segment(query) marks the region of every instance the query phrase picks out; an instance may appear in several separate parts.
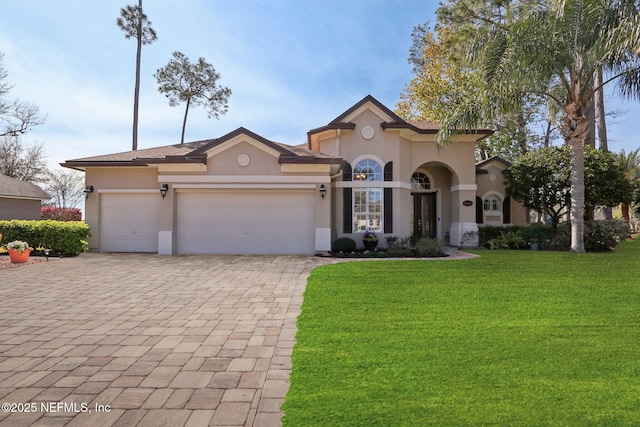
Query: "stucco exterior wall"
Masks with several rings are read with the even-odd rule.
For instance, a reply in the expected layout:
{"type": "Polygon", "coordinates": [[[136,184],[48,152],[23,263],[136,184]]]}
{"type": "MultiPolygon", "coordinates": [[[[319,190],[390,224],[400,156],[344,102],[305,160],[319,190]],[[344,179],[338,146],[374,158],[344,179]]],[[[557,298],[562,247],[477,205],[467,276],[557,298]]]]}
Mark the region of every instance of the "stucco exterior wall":
{"type": "MultiPolygon", "coordinates": [[[[484,200],[489,195],[493,194],[497,195],[504,201],[506,194],[506,178],[503,173],[507,166],[499,162],[495,162],[482,167],[488,173],[477,174],[476,178],[478,187],[477,192],[477,196],[484,200]]],[[[526,208],[516,201],[511,198],[510,205],[510,220],[509,224],[518,225],[526,225],[527,221],[526,208]]]]}
{"type": "Polygon", "coordinates": [[[0,220],[11,220],[15,219],[28,220],[41,220],[41,210],[42,202],[39,200],[33,200],[13,198],[0,197],[0,220]]]}

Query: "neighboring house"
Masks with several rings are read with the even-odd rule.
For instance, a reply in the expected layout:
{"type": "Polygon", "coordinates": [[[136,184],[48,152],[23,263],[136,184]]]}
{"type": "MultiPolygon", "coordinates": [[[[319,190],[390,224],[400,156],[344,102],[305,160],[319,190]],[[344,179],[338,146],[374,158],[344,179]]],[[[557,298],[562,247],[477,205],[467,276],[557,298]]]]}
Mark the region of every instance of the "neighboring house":
{"type": "Polygon", "coordinates": [[[477,240],[478,222],[489,224],[524,222],[524,208],[505,199],[502,172],[507,164],[497,158],[475,165],[475,143],[492,132],[483,130],[456,135],[448,147],[439,147],[436,142],[438,126],[432,123],[405,121],[371,96],[367,96],[327,125],[308,131],[308,144],[294,147],[274,142],[243,128],[216,139],[71,160],[61,165],[86,172],[86,185],[94,189],[86,201],[86,221],[92,228],[90,248],[97,251],[179,253],[310,253],[328,251],[336,238],[349,235],[361,245],[361,234],[370,229],[382,236],[408,237],[413,235],[437,237],[457,246],[464,241],[472,246],[477,240]],[[483,210],[478,218],[480,202],[483,210]]]}
{"type": "Polygon", "coordinates": [[[52,197],[36,185],[25,181],[19,180],[0,174],[0,220],[10,220],[14,219],[33,220],[37,220],[41,219],[41,212],[42,200],[46,200],[52,197]]]}

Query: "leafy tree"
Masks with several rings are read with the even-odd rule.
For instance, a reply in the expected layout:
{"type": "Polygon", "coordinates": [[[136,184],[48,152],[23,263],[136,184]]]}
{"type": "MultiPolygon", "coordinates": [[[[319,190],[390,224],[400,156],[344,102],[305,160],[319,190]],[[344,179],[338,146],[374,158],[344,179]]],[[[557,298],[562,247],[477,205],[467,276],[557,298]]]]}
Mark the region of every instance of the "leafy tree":
{"type": "Polygon", "coordinates": [[[17,179],[34,183],[42,183],[46,181],[48,172],[46,165],[46,157],[43,143],[24,143],[19,136],[15,135],[0,137],[0,173],[11,177],[17,179]]]}
{"type": "MultiPolygon", "coordinates": [[[[507,112],[512,112],[524,93],[541,94],[554,101],[561,112],[560,133],[571,148],[571,251],[584,253],[584,218],[585,200],[584,145],[591,125],[585,113],[593,100],[595,92],[614,82],[622,96],[640,99],[640,32],[636,30],[640,25],[638,6],[633,0],[550,0],[541,3],[513,2],[520,8],[516,19],[508,26],[490,19],[482,20],[474,39],[463,44],[476,69],[482,70],[480,97],[450,114],[445,120],[440,136],[444,141],[457,129],[465,129],[507,112]],[[601,86],[594,87],[594,73],[601,67],[605,76],[601,86]]],[[[473,20],[479,20],[465,1],[459,0],[468,10],[468,16],[473,20]]]]}
{"type": "Polygon", "coordinates": [[[37,106],[17,100],[9,100],[7,97],[12,87],[7,83],[8,73],[2,62],[5,55],[0,51],[0,137],[14,137],[25,133],[34,126],[44,123],[45,119],[40,113],[37,106]]]}
{"type": "Polygon", "coordinates": [[[206,106],[209,119],[227,113],[227,103],[231,92],[230,88],[217,86],[217,82],[220,76],[212,65],[206,62],[204,58],[199,58],[197,63],[191,63],[187,57],[181,52],[174,52],[173,57],[165,67],[158,69],[155,75],[159,85],[158,91],[168,97],[170,106],[174,107],[182,102],[186,102],[185,112],[183,121],[181,141],[183,144],[188,113],[191,104],[206,106]]]}
{"type": "Polygon", "coordinates": [[[143,45],[153,43],[157,38],[156,33],[151,26],[151,23],[143,12],[142,5],[142,0],[139,1],[137,6],[127,6],[120,10],[120,16],[116,21],[119,28],[124,32],[127,39],[134,38],[137,40],[136,60],[136,70],[134,94],[133,124],[132,141],[132,149],[137,151],[138,127],[138,115],[140,83],[141,50],[143,45]]]}
{"type": "MultiPolygon", "coordinates": [[[[549,147],[529,152],[514,162],[507,170],[507,195],[520,202],[526,207],[546,214],[551,219],[552,235],[555,237],[559,220],[571,210],[571,162],[570,147],[565,145],[561,147],[549,147]]],[[[605,206],[614,206],[625,200],[629,200],[632,195],[632,188],[615,154],[585,147],[585,203],[588,207],[605,206]]]]}
{"type": "Polygon", "coordinates": [[[625,221],[629,224],[631,219],[630,210],[632,204],[640,204],[640,149],[637,149],[626,154],[623,149],[618,155],[618,162],[626,177],[633,189],[636,196],[622,201],[621,206],[622,215],[625,221]]]}
{"type": "Polygon", "coordinates": [[[54,206],[63,210],[75,207],[81,202],[84,196],[84,189],[83,185],[84,181],[83,175],[76,171],[71,170],[67,171],[59,170],[48,172],[48,181],[46,190],[52,197],[50,205],[54,206]]]}

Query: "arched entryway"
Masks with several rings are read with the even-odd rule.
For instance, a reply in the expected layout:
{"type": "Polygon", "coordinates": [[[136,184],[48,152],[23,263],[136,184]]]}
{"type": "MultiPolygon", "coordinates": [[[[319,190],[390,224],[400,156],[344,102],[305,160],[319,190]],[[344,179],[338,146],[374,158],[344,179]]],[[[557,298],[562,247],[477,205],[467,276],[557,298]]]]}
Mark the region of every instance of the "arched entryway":
{"type": "Polygon", "coordinates": [[[451,222],[451,187],[454,176],[453,172],[444,164],[437,162],[427,162],[415,169],[411,176],[411,198],[412,202],[411,217],[411,233],[414,238],[428,237],[441,239],[447,241],[451,222]]]}

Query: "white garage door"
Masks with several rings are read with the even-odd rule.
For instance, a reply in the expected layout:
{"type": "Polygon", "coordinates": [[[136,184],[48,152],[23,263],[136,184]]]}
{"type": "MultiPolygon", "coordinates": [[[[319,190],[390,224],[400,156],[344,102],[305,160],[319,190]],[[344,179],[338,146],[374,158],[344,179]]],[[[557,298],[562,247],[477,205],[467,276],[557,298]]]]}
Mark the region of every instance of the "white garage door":
{"type": "Polygon", "coordinates": [[[100,201],[101,206],[100,245],[100,250],[107,252],[158,252],[159,209],[162,199],[155,191],[153,194],[141,193],[102,193],[100,201]]]}
{"type": "Polygon", "coordinates": [[[228,253],[232,254],[251,253],[289,253],[308,254],[313,253],[315,236],[315,194],[313,190],[204,190],[178,192],[177,231],[177,253],[228,253]]]}

